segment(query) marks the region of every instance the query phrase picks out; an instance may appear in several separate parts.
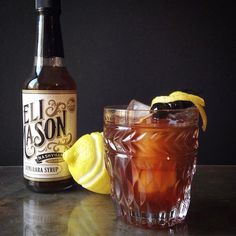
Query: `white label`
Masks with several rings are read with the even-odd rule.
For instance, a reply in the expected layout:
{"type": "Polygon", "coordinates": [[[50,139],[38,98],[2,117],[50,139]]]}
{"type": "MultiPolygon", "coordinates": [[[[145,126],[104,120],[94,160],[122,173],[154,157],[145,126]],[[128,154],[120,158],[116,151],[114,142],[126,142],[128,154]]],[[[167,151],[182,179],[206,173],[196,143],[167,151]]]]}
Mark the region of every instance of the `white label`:
{"type": "Polygon", "coordinates": [[[64,151],[65,151],[72,146],[76,139],[76,116],[77,104],[76,91],[66,90],[23,90],[22,96],[23,102],[23,140],[24,176],[26,179],[38,181],[55,181],[70,178],[70,174],[67,165],[62,157],[64,151]]]}

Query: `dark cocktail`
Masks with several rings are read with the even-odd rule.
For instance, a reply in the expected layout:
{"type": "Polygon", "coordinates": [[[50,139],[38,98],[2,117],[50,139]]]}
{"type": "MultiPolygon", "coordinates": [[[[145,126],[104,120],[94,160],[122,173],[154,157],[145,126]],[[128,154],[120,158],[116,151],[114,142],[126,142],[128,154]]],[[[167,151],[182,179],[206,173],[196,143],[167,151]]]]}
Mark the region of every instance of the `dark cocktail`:
{"type": "Polygon", "coordinates": [[[111,194],[116,206],[118,213],[126,222],[140,226],[149,228],[164,227],[172,226],[183,221],[186,216],[190,202],[190,192],[192,179],[195,172],[198,143],[198,124],[199,110],[194,106],[183,109],[159,110],[152,113],[148,110],[143,110],[127,109],[124,107],[106,107],[104,110],[104,132],[106,156],[106,166],[111,179],[111,194]]]}

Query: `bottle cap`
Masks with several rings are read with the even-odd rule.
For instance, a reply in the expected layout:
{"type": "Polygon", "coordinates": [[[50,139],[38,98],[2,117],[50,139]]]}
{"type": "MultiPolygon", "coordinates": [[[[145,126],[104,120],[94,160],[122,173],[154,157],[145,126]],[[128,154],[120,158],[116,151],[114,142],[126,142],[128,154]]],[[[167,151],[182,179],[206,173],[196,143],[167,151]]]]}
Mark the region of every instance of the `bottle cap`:
{"type": "Polygon", "coordinates": [[[35,6],[36,10],[42,10],[46,8],[50,8],[57,11],[61,11],[61,1],[59,0],[35,0],[35,6]]]}

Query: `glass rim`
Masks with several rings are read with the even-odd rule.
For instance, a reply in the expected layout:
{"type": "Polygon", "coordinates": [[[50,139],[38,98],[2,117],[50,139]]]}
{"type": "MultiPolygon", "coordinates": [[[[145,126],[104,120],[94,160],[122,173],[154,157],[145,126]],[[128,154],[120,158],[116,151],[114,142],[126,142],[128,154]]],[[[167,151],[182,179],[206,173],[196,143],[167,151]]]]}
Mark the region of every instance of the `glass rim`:
{"type": "MultiPolygon", "coordinates": [[[[108,106],[104,106],[104,111],[110,111],[127,112],[141,112],[150,111],[150,109],[138,109],[140,110],[134,109],[127,109],[127,106],[129,105],[106,105],[108,106]]],[[[195,110],[199,111],[198,110],[196,106],[192,106],[192,107],[176,109],[165,109],[153,111],[153,113],[162,112],[179,112],[188,110],[197,111],[195,110]]]]}

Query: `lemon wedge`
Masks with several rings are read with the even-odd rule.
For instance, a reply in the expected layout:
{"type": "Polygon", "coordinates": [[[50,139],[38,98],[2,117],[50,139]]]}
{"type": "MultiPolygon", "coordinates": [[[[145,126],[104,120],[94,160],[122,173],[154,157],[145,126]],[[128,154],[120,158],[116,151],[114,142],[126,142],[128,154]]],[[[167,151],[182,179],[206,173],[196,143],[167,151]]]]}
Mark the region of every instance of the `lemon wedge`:
{"type": "Polygon", "coordinates": [[[72,176],[77,183],[81,185],[85,188],[89,190],[97,193],[106,194],[110,194],[110,180],[109,176],[105,167],[104,154],[104,150],[103,137],[102,133],[96,132],[92,132],[94,133],[84,135],[77,140],[72,147],[63,153],[63,158],[68,165],[69,170],[72,176]]]}
{"type": "Polygon", "coordinates": [[[197,108],[199,111],[202,121],[202,127],[203,131],[205,131],[207,126],[207,115],[206,115],[204,107],[205,107],[205,103],[204,99],[196,95],[191,94],[180,91],[175,91],[171,93],[170,92],[169,96],[159,96],[155,97],[152,101],[151,106],[156,103],[166,103],[178,101],[189,101],[193,103],[197,108]]]}

